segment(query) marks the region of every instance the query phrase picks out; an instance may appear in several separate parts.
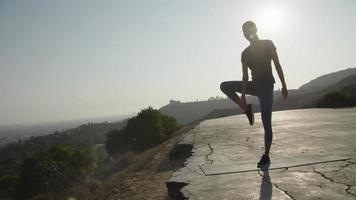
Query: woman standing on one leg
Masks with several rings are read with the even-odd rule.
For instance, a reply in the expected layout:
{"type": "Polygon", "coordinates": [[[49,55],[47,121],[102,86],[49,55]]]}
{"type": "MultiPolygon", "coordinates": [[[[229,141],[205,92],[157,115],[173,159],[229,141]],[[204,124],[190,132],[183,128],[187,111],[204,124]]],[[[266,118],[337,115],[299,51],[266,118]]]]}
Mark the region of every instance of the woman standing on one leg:
{"type": "Polygon", "coordinates": [[[264,135],[265,147],[265,152],[258,163],[258,167],[264,167],[270,164],[269,152],[271,147],[273,135],[271,123],[272,114],[273,94],[274,85],[275,81],[272,73],[271,60],[273,60],[275,67],[282,84],[282,96],[285,101],[287,97],[288,92],[284,78],[283,71],[280,64],[276,50],[276,48],[271,40],[260,40],[257,35],[257,28],[253,21],[248,21],[243,24],[242,28],[245,37],[251,44],[242,52],[241,57],[243,76],[241,81],[225,81],[221,83],[220,88],[229,98],[240,106],[245,112],[251,125],[254,123],[254,115],[252,111],[252,105],[246,102],[245,94],[253,95],[257,96],[260,102],[261,110],[261,116],[264,128],[265,136],[264,135]],[[248,67],[251,71],[252,77],[252,81],[248,81],[248,67]],[[236,92],[241,93],[241,98],[236,93],[236,92]]]}

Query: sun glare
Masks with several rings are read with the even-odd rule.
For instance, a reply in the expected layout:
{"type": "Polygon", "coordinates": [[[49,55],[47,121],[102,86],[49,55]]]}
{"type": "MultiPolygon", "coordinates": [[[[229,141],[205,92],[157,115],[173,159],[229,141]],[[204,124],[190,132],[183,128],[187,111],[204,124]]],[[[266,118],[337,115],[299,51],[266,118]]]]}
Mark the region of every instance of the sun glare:
{"type": "Polygon", "coordinates": [[[287,17],[287,13],[285,8],[281,6],[275,5],[273,6],[272,5],[265,7],[261,8],[259,14],[256,19],[256,22],[258,29],[265,33],[270,33],[278,31],[284,26],[285,21],[287,17]]]}

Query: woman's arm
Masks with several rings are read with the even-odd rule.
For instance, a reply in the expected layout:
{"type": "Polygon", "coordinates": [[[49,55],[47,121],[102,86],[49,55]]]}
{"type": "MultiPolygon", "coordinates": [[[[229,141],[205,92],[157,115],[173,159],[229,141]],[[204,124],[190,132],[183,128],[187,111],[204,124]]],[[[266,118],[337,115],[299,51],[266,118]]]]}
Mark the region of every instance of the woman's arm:
{"type": "Polygon", "coordinates": [[[271,56],[275,66],[277,72],[282,84],[282,96],[285,101],[287,97],[288,96],[288,92],[287,87],[286,85],[283,71],[279,61],[277,53],[275,49],[273,49],[272,52],[271,56]]]}

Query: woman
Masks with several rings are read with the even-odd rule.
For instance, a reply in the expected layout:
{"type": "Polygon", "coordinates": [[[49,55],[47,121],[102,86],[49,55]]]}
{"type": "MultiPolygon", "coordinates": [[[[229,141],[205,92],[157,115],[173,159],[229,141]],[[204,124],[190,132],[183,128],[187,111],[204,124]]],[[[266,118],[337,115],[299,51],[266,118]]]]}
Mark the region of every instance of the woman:
{"type": "Polygon", "coordinates": [[[276,50],[276,48],[271,40],[260,40],[257,35],[257,28],[254,22],[248,21],[243,24],[242,28],[244,36],[251,44],[241,53],[242,70],[243,74],[242,81],[225,81],[220,84],[220,89],[233,101],[239,105],[239,107],[243,109],[248,118],[251,126],[254,122],[254,114],[252,111],[252,105],[246,102],[245,94],[253,95],[257,96],[260,102],[261,110],[261,116],[264,128],[265,136],[264,134],[265,151],[257,165],[260,168],[268,167],[270,163],[269,152],[271,147],[273,135],[271,123],[272,114],[273,94],[274,85],[275,81],[272,73],[271,60],[273,60],[275,67],[282,84],[282,96],[284,100],[286,100],[288,93],[287,87],[284,78],[283,71],[280,64],[276,50]],[[248,67],[251,71],[252,77],[252,81],[248,81],[248,67]],[[236,93],[236,92],[241,93],[241,98],[236,93]]]}

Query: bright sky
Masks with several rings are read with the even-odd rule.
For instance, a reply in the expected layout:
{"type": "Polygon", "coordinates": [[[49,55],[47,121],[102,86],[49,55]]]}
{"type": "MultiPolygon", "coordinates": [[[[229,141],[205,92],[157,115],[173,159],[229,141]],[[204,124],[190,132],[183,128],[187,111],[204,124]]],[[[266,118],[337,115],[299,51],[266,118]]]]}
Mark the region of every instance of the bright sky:
{"type": "MultiPolygon", "coordinates": [[[[64,120],[125,114],[135,112],[150,105],[157,109],[168,103],[170,99],[185,101],[205,100],[212,96],[224,96],[219,87],[220,82],[227,80],[238,80],[242,77],[240,58],[241,51],[250,44],[243,36],[241,26],[246,20],[253,20],[257,24],[259,39],[271,39],[277,48],[282,67],[285,73],[287,85],[290,89],[296,88],[320,75],[356,66],[356,1],[352,0],[256,1],[218,0],[129,0],[125,1],[53,0],[2,0],[0,7],[0,125],[64,120]]],[[[281,86],[278,77],[274,70],[277,82],[276,89],[281,86]]]]}

